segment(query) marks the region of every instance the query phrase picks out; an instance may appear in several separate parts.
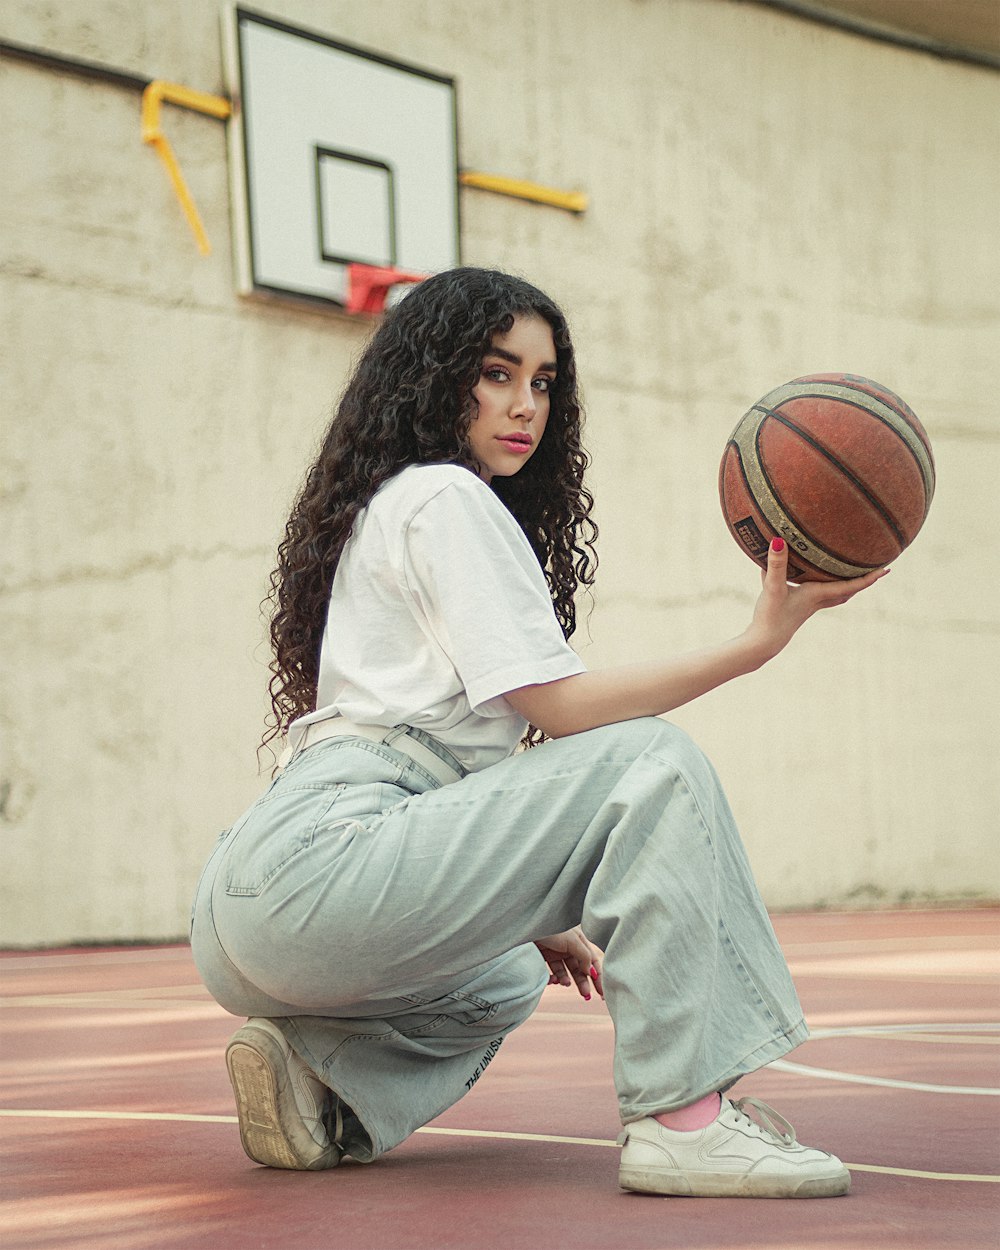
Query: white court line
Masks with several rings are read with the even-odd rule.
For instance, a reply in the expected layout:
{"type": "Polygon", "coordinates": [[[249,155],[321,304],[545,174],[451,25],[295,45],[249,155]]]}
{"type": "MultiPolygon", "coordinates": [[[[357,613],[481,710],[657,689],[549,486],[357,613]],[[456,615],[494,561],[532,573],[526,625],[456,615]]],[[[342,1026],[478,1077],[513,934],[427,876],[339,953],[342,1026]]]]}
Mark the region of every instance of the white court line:
{"type": "MultiPolygon", "coordinates": [[[[989,1087],[971,1087],[907,1081],[891,1078],[876,1077],[810,1066],[785,1060],[777,1060],[766,1066],[776,1070],[833,1081],[934,1093],[979,1096],[1000,1096],[1000,1089],[989,1087]]],[[[994,1023],[936,1024],[909,1023],[900,1025],[873,1025],[811,1030],[811,1039],[820,1040],[833,1037],[880,1037],[903,1041],[912,1040],[916,1041],[927,1040],[920,1036],[925,1030],[940,1034],[957,1033],[974,1033],[989,1034],[1000,1033],[1000,1025],[994,1023]]],[[[994,1039],[977,1037],[968,1040],[980,1044],[994,1039]]],[[[940,1041],[960,1041],[963,1039],[942,1037],[940,1041]]]]}
{"type": "Polygon", "coordinates": [[[906,1023],[894,1025],[865,1025],[810,1029],[810,1040],[820,1040],[835,1037],[868,1037],[890,1040],[974,1045],[1000,1045],[1000,1023],[970,1023],[960,1024],[948,1023],[922,1024],[906,1023]],[[993,1036],[972,1037],[967,1034],[988,1034],[993,1036]],[[954,1036],[940,1036],[943,1034],[954,1034],[954,1036]]]}
{"type": "MultiPolygon", "coordinates": [[[[832,1038],[862,1037],[903,1042],[948,1042],[958,1044],[1000,1044],[1000,1026],[973,1024],[958,1025],[940,1024],[935,1026],[906,1024],[891,1026],[872,1025],[814,1030],[809,1040],[821,1040],[832,1038]],[[990,1037],[945,1036],[931,1037],[921,1031],[931,1027],[941,1030],[959,1030],[998,1034],[990,1037]]],[[[809,1066],[786,1060],[774,1060],[768,1067],[814,1078],[926,1092],[978,1096],[999,1096],[1000,1090],[989,1087],[970,1087],[906,1081],[898,1079],[869,1076],[809,1066]]],[[[179,1057],[186,1061],[200,1060],[214,1052],[207,1050],[185,1051],[182,1056],[168,1050],[159,1055],[114,1060],[117,1066],[137,1066],[154,1062],[172,1062],[179,1057]]],[[[538,1012],[531,1019],[544,1018],[562,1023],[598,1025],[611,1029],[610,1017],[538,1012]]],[[[88,1069],[97,1066],[92,1059],[84,1058],[68,1066],[88,1069]]],[[[19,1066],[30,1071],[33,1064],[29,1061],[19,1066]]]]}
{"type": "MultiPolygon", "coordinates": [[[[102,1119],[155,1122],[237,1123],[236,1116],[222,1116],[169,1113],[113,1112],[72,1110],[64,1111],[25,1109],[0,1109],[0,1117],[18,1118],[102,1119]]],[[[425,1127],[415,1130],[421,1134],[509,1140],[617,1148],[617,1142],[613,1140],[482,1130],[425,1127]]],[[[1000,1183],[1000,1176],[985,1174],[967,1174],[935,1172],[875,1165],[844,1163],[848,1170],[932,1180],[1000,1183]]]]}
{"type": "Polygon", "coordinates": [[[22,1117],[35,1118],[90,1119],[105,1119],[130,1121],[216,1123],[238,1123],[237,1117],[221,1115],[113,1111],[19,1109],[0,1109],[0,1117],[13,1118],[22,1117]]]}
{"type": "Polygon", "coordinates": [[[932,953],[942,949],[964,950],[970,954],[995,952],[996,946],[985,939],[993,938],[993,933],[987,932],[961,936],[955,935],[925,936],[921,937],[868,939],[862,938],[807,942],[790,942],[781,944],[781,948],[786,957],[805,957],[841,954],[846,955],[859,955],[901,953],[932,953]]]}
{"type": "Polygon", "coordinates": [[[0,961],[0,974],[6,969],[54,968],[76,966],[83,959],[90,966],[113,964],[123,964],[165,962],[180,959],[190,961],[190,948],[184,943],[175,943],[162,946],[144,947],[127,947],[95,951],[87,949],[62,951],[58,953],[23,954],[5,955],[0,961]]]}
{"type": "Polygon", "coordinates": [[[770,1069],[832,1081],[943,1094],[983,1096],[1000,1096],[1000,1089],[988,1087],[974,1087],[943,1085],[869,1076],[809,1066],[777,1059],[766,1066],[770,1069]]]}
{"type": "Polygon", "coordinates": [[[97,992],[86,991],[75,994],[31,995],[0,998],[0,1010],[58,1007],[81,1011],[104,1010],[129,1010],[137,1012],[166,1009],[173,1010],[195,1008],[219,1011],[217,1004],[209,997],[149,998],[133,996],[128,992],[109,991],[97,992]]]}

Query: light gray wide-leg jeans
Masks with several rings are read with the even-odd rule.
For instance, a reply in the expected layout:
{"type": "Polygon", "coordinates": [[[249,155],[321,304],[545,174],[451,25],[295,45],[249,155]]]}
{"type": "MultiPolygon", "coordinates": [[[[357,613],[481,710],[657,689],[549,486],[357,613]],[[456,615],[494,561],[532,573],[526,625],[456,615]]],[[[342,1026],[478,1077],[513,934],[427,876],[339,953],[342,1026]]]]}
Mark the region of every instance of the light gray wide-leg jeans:
{"type": "Polygon", "coordinates": [[[374,1158],[393,1147],[471,1090],[509,1032],[532,1014],[549,975],[533,940],[579,925],[606,952],[603,987],[615,1028],[614,1076],[623,1123],[686,1105],[782,1056],[808,1036],[794,987],[752,877],[727,801],[709,761],[681,730],[656,718],[643,718],[559,739],[441,787],[409,757],[382,744],[355,738],[329,738],[300,753],[217,845],[203,874],[193,911],[192,948],[206,987],[234,1015],[273,1017],[294,1049],[361,1120],[346,1148],[358,1158],[374,1158]]]}

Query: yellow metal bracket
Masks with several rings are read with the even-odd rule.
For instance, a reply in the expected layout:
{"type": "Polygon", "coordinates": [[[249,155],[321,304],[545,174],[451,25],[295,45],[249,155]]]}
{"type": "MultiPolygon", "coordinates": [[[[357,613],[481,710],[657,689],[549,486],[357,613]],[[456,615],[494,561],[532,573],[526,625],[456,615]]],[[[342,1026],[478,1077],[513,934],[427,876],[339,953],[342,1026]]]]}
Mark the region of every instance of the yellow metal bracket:
{"type": "Polygon", "coordinates": [[[547,205],[579,214],[587,210],[588,198],[585,193],[563,191],[526,181],[472,171],[464,171],[458,177],[462,185],[547,205]]]}
{"type": "MultiPolygon", "coordinates": [[[[201,253],[208,256],[211,247],[192,196],[184,179],[172,148],[163,132],[160,121],[161,105],[166,102],[224,120],[232,116],[232,104],[226,98],[202,92],[163,80],[152,80],[144,89],[142,98],[141,127],[142,141],[154,148],[162,160],[201,253]]],[[[585,212],[589,204],[586,193],[559,190],[527,181],[473,171],[462,171],[458,177],[462,185],[558,208],[577,214],[585,212]]]]}
{"type": "Polygon", "coordinates": [[[164,101],[220,119],[227,119],[233,113],[230,101],[222,97],[200,92],[181,85],[155,79],[147,85],[143,93],[141,120],[143,142],[152,146],[163,161],[172,184],[202,254],[209,255],[211,248],[195,204],[182,175],[174,153],[160,126],[160,106],[164,101]]]}

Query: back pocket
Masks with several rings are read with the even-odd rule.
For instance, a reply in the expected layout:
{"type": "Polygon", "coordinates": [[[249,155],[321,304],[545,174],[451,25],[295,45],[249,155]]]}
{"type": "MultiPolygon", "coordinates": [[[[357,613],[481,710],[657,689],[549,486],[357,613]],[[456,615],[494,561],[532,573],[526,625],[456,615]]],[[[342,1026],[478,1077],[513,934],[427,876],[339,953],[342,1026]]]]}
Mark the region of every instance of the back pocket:
{"type": "Polygon", "coordinates": [[[260,893],[272,877],[303,851],[312,845],[317,829],[329,822],[337,802],[347,787],[343,784],[272,789],[255,804],[229,833],[222,876],[229,895],[255,895],[260,893]]]}

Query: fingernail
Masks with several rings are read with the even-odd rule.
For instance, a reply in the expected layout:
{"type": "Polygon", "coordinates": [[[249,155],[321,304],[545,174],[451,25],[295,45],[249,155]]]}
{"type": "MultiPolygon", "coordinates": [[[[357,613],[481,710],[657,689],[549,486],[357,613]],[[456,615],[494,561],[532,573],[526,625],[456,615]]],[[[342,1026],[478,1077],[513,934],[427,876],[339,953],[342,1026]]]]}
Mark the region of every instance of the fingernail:
{"type": "Polygon", "coordinates": [[[592,978],[596,978],[598,974],[596,966],[592,965],[589,970],[589,976],[592,978]]]}
{"type": "Polygon", "coordinates": [[[591,1001],[592,996],[588,993],[589,994],[584,995],[584,1000],[588,1002],[591,1001]]]}
{"type": "Polygon", "coordinates": [[[785,542],[782,538],[776,537],[770,542],[771,550],[776,553],[782,552],[785,548],[785,542]]]}

